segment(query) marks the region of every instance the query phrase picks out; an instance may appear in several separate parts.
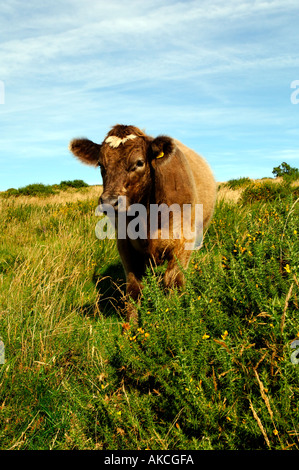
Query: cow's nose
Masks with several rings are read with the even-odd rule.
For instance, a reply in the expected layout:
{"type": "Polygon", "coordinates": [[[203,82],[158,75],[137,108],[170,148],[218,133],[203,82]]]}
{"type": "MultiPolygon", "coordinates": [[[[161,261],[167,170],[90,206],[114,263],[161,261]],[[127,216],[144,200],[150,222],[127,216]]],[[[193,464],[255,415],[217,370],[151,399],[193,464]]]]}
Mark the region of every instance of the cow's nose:
{"type": "Polygon", "coordinates": [[[118,202],[118,197],[116,196],[108,196],[102,195],[99,199],[99,204],[102,205],[110,205],[115,209],[117,208],[118,202]]]}

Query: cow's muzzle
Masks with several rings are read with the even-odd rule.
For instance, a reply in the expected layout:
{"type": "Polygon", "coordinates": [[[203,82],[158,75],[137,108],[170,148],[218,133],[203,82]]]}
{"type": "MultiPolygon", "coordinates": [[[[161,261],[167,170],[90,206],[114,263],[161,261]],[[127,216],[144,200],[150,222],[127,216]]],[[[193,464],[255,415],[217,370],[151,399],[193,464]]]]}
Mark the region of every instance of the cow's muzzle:
{"type": "Polygon", "coordinates": [[[102,205],[108,205],[112,206],[116,211],[118,208],[118,202],[119,204],[118,196],[107,196],[104,194],[103,193],[99,199],[99,204],[102,205]]]}
{"type": "Polygon", "coordinates": [[[104,192],[99,199],[99,203],[100,207],[102,207],[104,211],[108,209],[108,210],[112,209],[116,212],[123,212],[127,211],[130,205],[130,204],[126,196],[122,195],[120,196],[108,195],[106,196],[104,192]]]}

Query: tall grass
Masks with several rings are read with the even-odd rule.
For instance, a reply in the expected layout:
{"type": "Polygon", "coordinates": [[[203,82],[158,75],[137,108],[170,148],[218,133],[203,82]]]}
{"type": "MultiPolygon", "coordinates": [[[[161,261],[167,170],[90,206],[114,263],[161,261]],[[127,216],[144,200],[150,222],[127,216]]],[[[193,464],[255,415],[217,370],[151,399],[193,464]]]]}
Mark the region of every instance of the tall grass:
{"type": "Polygon", "coordinates": [[[69,194],[45,198],[42,205],[39,198],[2,199],[1,203],[0,290],[0,336],[5,346],[5,363],[0,366],[0,442],[3,449],[299,449],[299,391],[298,386],[299,366],[290,362],[291,342],[299,336],[298,307],[299,254],[298,233],[298,202],[293,192],[270,200],[262,199],[247,204],[230,201],[228,197],[219,199],[214,218],[201,250],[195,253],[186,275],[186,289],[165,294],[161,286],[161,271],[148,271],[144,283],[143,301],[139,307],[140,324],[135,330],[125,329],[123,334],[122,297],[124,279],[114,240],[99,241],[95,237],[97,196],[92,188],[83,191],[81,199],[71,203],[69,194]]]}

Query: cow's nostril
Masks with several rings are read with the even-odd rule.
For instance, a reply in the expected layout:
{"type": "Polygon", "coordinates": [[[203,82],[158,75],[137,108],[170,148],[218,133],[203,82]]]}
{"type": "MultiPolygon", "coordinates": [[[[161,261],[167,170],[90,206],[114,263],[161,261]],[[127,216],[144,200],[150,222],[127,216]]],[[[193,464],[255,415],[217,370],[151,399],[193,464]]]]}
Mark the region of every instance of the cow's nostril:
{"type": "Polygon", "coordinates": [[[117,207],[118,203],[118,197],[110,197],[112,198],[108,198],[108,202],[106,202],[115,208],[117,207]]]}
{"type": "Polygon", "coordinates": [[[109,205],[116,209],[118,204],[118,197],[112,196],[108,196],[102,195],[99,199],[99,203],[102,205],[109,205]]]}

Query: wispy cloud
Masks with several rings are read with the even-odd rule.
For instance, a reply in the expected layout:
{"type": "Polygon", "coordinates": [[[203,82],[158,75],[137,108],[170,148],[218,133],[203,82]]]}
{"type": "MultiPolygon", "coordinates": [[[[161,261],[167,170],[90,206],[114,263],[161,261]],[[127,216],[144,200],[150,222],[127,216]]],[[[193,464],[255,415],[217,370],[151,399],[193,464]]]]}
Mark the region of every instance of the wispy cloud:
{"type": "MultiPolygon", "coordinates": [[[[122,1],[66,0],[51,2],[8,0],[1,8],[0,28],[2,35],[0,54],[0,79],[5,81],[6,101],[0,106],[1,136],[0,164],[7,165],[11,156],[35,162],[31,172],[24,171],[24,181],[36,173],[42,179],[45,158],[52,158],[55,164],[51,174],[53,179],[65,178],[64,168],[57,163],[63,157],[68,159],[67,140],[75,135],[86,135],[99,141],[103,138],[109,127],[117,122],[131,123],[144,127],[152,134],[167,132],[204,151],[214,167],[217,177],[221,179],[247,171],[248,151],[263,149],[264,159],[271,155],[274,141],[278,152],[285,152],[296,161],[297,137],[296,109],[289,101],[289,83],[297,77],[299,62],[297,48],[299,35],[297,25],[299,6],[297,0],[270,0],[264,1],[238,0],[169,1],[151,0],[144,2],[140,0],[122,1]],[[219,149],[238,158],[239,165],[224,167],[219,149]],[[36,164],[39,155],[43,156],[40,165],[36,164]]],[[[263,171],[263,166],[257,162],[256,172],[263,171]]],[[[1,187],[9,184],[6,176],[1,187]]],[[[77,164],[74,160],[74,172],[77,164]]]]}
{"type": "MultiPolygon", "coordinates": [[[[231,1],[225,3],[205,1],[199,5],[197,1],[165,3],[152,1],[146,2],[124,2],[116,1],[109,7],[103,2],[94,2],[89,0],[84,2],[61,2],[61,11],[58,17],[48,3],[42,15],[39,7],[37,14],[25,18],[26,26],[21,27],[18,37],[2,42],[0,55],[2,74],[8,78],[21,71],[26,75],[31,73],[58,75],[57,79],[80,81],[86,77],[103,83],[104,78],[101,67],[127,73],[116,74],[115,79],[132,77],[133,69],[136,64],[135,73],[139,78],[149,77],[149,73],[157,77],[171,77],[174,71],[183,77],[185,72],[195,69],[197,74],[210,73],[217,73],[242,67],[246,65],[250,68],[259,67],[264,63],[268,67],[284,67],[298,63],[297,55],[289,47],[292,40],[292,29],[289,23],[291,10],[298,11],[298,3],[289,0],[282,4],[276,1],[261,2],[231,1]],[[288,36],[280,35],[286,21],[288,25],[288,36]],[[149,63],[154,66],[153,59],[157,59],[157,66],[149,71],[147,67],[149,63]],[[280,27],[273,31],[272,27],[277,25],[277,15],[280,15],[280,27]],[[286,47],[290,52],[285,55],[286,47]],[[74,6],[77,12],[74,16],[74,6]]],[[[24,24],[24,17],[20,15],[15,22],[24,24]]],[[[11,12],[17,14],[17,2],[13,2],[14,8],[11,12]]]]}

